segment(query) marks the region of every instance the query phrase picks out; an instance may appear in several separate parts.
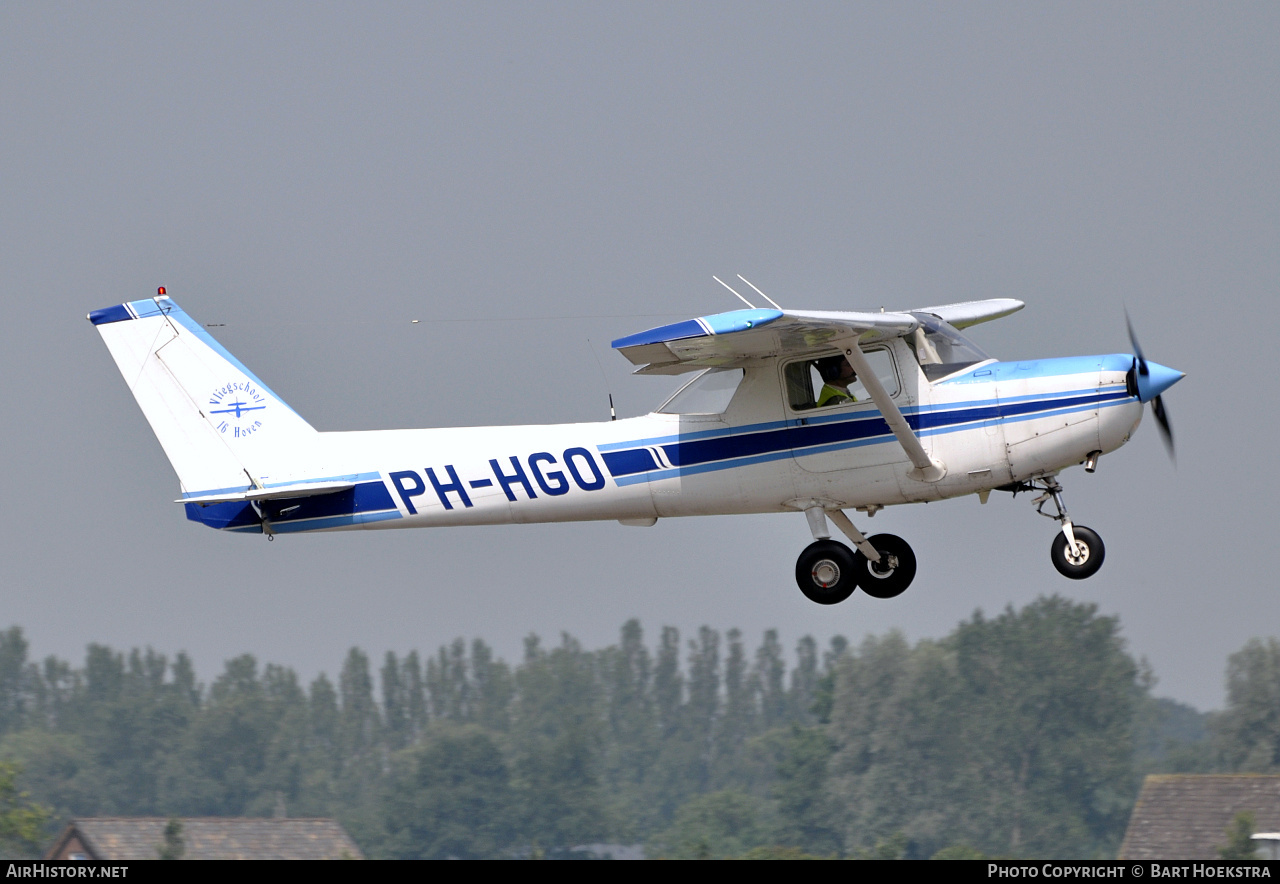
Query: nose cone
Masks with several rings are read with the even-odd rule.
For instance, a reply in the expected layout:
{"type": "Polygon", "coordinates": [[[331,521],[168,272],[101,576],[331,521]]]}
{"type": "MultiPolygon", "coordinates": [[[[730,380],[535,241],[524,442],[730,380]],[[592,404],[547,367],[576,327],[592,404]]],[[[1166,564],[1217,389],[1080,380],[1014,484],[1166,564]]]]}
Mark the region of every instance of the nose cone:
{"type": "Polygon", "coordinates": [[[1149,361],[1146,362],[1147,372],[1144,376],[1140,371],[1136,372],[1137,387],[1140,401],[1145,403],[1160,395],[1166,390],[1184,377],[1186,373],[1149,361]]]}

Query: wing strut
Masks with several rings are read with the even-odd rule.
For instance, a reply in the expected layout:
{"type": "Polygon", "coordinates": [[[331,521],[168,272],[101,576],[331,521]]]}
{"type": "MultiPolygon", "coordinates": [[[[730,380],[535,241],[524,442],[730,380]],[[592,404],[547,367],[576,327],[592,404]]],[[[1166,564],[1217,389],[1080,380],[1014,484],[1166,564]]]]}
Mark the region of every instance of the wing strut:
{"type": "Polygon", "coordinates": [[[843,352],[915,468],[907,474],[912,478],[927,482],[937,482],[946,475],[946,467],[942,462],[930,457],[910,427],[898,406],[893,401],[866,359],[856,339],[845,341],[843,352]]]}

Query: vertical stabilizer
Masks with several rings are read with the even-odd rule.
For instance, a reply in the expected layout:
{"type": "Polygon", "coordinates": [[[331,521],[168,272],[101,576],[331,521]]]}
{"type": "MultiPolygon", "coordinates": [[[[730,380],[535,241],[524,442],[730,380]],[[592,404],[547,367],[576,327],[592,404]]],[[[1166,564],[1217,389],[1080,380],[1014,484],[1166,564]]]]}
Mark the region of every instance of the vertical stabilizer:
{"type": "Polygon", "coordinates": [[[88,318],[97,327],[128,385],[179,477],[184,497],[259,487],[289,479],[291,472],[303,463],[314,446],[316,431],[163,293],[153,299],[130,302],[90,313],[88,318]]]}

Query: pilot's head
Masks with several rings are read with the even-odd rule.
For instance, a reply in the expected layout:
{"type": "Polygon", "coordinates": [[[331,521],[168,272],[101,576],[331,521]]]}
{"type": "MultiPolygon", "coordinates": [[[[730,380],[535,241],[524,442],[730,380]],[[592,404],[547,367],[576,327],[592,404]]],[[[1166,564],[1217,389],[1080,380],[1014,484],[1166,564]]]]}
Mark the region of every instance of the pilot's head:
{"type": "Polygon", "coordinates": [[[824,382],[828,384],[853,380],[856,376],[852,367],[844,355],[836,355],[816,360],[815,364],[824,382]]]}

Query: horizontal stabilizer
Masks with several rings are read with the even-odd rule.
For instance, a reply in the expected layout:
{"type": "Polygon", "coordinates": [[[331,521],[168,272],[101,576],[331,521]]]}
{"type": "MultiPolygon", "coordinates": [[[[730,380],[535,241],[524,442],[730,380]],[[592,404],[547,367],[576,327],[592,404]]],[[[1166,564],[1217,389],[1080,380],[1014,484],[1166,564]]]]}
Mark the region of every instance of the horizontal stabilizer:
{"type": "Polygon", "coordinates": [[[210,504],[261,500],[298,498],[343,491],[355,488],[355,482],[331,482],[327,483],[298,483],[280,487],[262,488],[254,488],[244,491],[201,495],[179,499],[175,502],[187,504],[210,504]]]}

